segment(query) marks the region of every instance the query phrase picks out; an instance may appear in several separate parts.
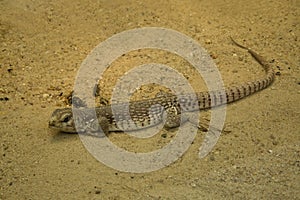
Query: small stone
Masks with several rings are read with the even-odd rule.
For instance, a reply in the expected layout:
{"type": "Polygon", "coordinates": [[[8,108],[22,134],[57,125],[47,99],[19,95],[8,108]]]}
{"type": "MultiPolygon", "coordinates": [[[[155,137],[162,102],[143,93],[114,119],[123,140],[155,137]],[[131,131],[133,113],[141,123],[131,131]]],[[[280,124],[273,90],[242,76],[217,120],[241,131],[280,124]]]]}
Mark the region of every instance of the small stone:
{"type": "Polygon", "coordinates": [[[45,99],[46,99],[51,95],[47,94],[44,94],[41,96],[45,99]]]}
{"type": "Polygon", "coordinates": [[[281,71],[280,73],[279,71],[275,73],[278,77],[279,76],[281,75],[281,71]]]}
{"type": "Polygon", "coordinates": [[[218,57],[218,55],[214,53],[213,53],[209,56],[213,59],[217,59],[218,57]]]}
{"type": "Polygon", "coordinates": [[[272,150],[268,150],[269,153],[273,153],[273,151],[272,150]]]}
{"type": "Polygon", "coordinates": [[[196,184],[194,183],[189,184],[193,187],[196,187],[196,184]]]}
{"type": "Polygon", "coordinates": [[[10,99],[8,97],[4,97],[2,98],[1,96],[0,101],[8,101],[10,99]]]}
{"type": "Polygon", "coordinates": [[[4,88],[0,88],[0,93],[6,93],[6,90],[4,88]]]}
{"type": "Polygon", "coordinates": [[[205,42],[207,44],[211,44],[213,42],[209,39],[206,39],[205,42]]]}
{"type": "Polygon", "coordinates": [[[96,190],[95,193],[96,194],[100,194],[102,192],[100,190],[96,190]]]}

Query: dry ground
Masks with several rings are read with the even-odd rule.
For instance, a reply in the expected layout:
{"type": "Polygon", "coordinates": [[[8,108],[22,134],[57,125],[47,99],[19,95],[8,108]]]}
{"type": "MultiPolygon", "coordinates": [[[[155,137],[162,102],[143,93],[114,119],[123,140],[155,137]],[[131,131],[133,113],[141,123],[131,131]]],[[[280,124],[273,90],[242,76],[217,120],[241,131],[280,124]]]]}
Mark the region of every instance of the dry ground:
{"type": "MultiPolygon", "coordinates": [[[[0,89],[0,115],[1,119],[0,134],[1,151],[0,172],[0,199],[243,199],[300,199],[300,150],[299,103],[300,95],[299,22],[300,3],[296,0],[255,0],[251,1],[237,0],[135,1],[52,0],[48,1],[20,0],[0,0],[0,68],[1,72],[0,89]],[[96,45],[115,34],[127,30],[146,26],[163,27],[179,31],[198,41],[213,57],[227,85],[253,79],[263,75],[261,68],[245,51],[237,48],[229,40],[230,35],[257,51],[270,61],[277,73],[276,79],[273,85],[265,90],[227,107],[226,132],[222,135],[211,153],[204,159],[198,159],[197,153],[204,135],[200,131],[194,142],[185,154],[173,164],[158,171],[142,174],[120,172],[110,168],[99,162],[85,149],[78,135],[53,132],[48,129],[48,119],[54,109],[65,106],[62,98],[72,90],[77,71],[82,61],[96,45]]],[[[107,72],[105,77],[103,95],[108,98],[114,83],[109,80],[125,72],[123,66],[127,63],[134,63],[128,55],[126,59],[115,64],[116,71],[107,72]]],[[[111,138],[117,141],[121,136],[111,133],[111,138]]],[[[198,82],[191,74],[190,82],[198,82]]],[[[162,62],[165,57],[158,56],[162,62]]]]}

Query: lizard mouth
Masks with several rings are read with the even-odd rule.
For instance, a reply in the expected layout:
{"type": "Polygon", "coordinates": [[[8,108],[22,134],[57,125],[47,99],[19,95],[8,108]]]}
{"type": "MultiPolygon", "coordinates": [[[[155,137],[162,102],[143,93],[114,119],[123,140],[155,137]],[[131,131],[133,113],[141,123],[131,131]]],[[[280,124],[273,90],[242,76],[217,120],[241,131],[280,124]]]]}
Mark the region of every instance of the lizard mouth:
{"type": "Polygon", "coordinates": [[[69,133],[77,133],[77,132],[73,127],[69,127],[65,126],[66,127],[58,126],[54,123],[53,122],[49,122],[48,127],[51,129],[56,130],[60,132],[69,133]]]}

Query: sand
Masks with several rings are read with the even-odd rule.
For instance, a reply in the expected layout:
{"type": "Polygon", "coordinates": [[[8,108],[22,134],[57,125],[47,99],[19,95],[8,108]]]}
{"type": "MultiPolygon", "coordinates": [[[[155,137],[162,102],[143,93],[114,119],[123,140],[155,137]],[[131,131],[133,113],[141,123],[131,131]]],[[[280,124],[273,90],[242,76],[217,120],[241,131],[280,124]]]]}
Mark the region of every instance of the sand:
{"type": "MultiPolygon", "coordinates": [[[[171,1],[93,1],[67,0],[63,1],[4,0],[0,2],[0,68],[1,72],[0,89],[0,115],[1,119],[0,132],[1,151],[0,172],[0,199],[248,199],[300,199],[300,129],[299,125],[300,99],[299,15],[300,9],[299,1],[280,1],[264,0],[242,1],[203,0],[171,1]],[[247,52],[234,46],[230,40],[229,36],[250,47],[265,57],[272,65],[277,74],[275,82],[267,89],[235,103],[228,105],[224,131],[212,151],[203,159],[198,159],[198,150],[206,133],[200,131],[187,151],[175,163],[156,171],[145,173],[133,173],[118,171],[96,160],[87,150],[77,134],[68,134],[50,130],[48,126],[49,117],[56,108],[66,107],[64,98],[72,91],[77,72],[84,59],[98,44],[117,33],[127,30],[149,26],[154,27],[162,27],[178,31],[194,39],[209,52],[218,67],[226,86],[263,76],[263,70],[247,52]]],[[[100,89],[104,99],[109,99],[117,77],[125,73],[128,66],[132,66],[145,62],[135,58],[144,58],[148,61],[178,65],[190,82],[197,86],[201,81],[182,65],[185,61],[157,51],[150,52],[146,50],[126,55],[112,65],[103,78],[100,89]]],[[[137,141],[130,141],[120,134],[112,133],[109,138],[123,148],[144,152],[152,148],[159,149],[169,142],[176,132],[165,132],[152,140],[143,140],[142,145],[137,141]]]]}

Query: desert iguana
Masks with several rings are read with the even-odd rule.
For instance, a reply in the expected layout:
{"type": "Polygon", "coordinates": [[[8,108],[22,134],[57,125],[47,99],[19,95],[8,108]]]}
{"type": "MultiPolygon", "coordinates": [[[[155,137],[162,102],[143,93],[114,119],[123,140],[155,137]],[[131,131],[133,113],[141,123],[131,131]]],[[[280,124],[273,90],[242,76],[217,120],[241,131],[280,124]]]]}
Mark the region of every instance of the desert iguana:
{"type": "Polygon", "coordinates": [[[49,127],[64,132],[77,132],[82,133],[95,132],[99,131],[99,126],[106,133],[113,131],[129,131],[142,129],[162,123],[164,113],[167,115],[164,127],[167,128],[179,127],[181,120],[181,114],[188,112],[203,110],[229,103],[234,102],[259,91],[269,86],[274,81],[275,75],[273,70],[269,64],[262,57],[252,50],[236,42],[231,38],[234,44],[248,51],[264,69],[266,73],[264,77],[253,81],[244,83],[240,85],[228,87],[224,92],[218,91],[202,92],[191,95],[187,94],[178,96],[174,95],[166,95],[158,96],[152,99],[130,102],[129,107],[129,111],[124,110],[125,104],[121,103],[113,105],[104,106],[93,108],[78,108],[74,109],[70,108],[66,108],[56,109],[53,113],[49,121],[49,127]],[[93,119],[91,111],[95,109],[97,119],[93,119]],[[115,106],[116,113],[112,113],[112,106],[115,106]],[[76,112],[76,117],[73,117],[73,112],[76,112]]]}

